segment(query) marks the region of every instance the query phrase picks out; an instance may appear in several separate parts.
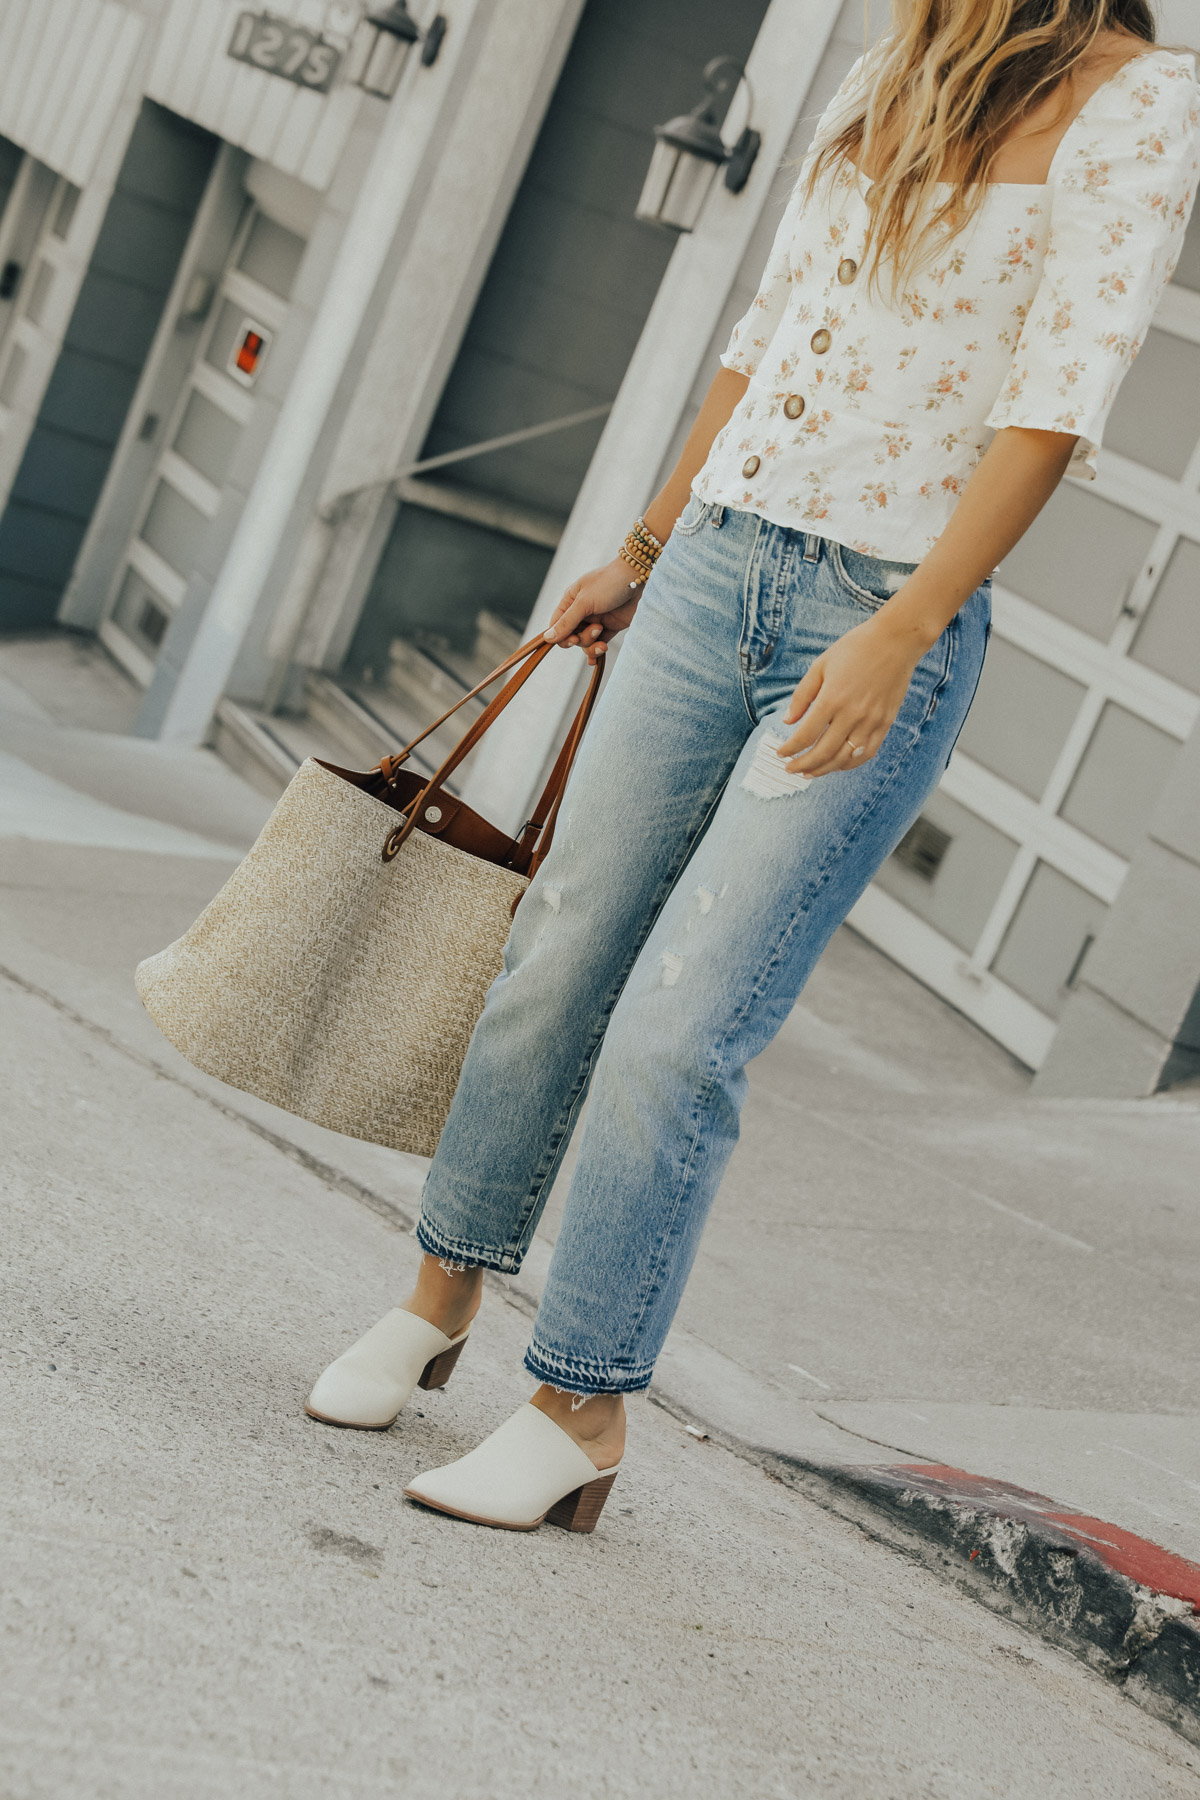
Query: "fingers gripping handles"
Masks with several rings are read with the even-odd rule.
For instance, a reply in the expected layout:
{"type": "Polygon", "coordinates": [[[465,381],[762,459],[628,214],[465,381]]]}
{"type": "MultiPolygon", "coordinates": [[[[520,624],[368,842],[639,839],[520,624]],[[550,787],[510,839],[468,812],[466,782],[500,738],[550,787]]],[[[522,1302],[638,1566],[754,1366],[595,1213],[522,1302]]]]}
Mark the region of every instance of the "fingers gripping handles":
{"type": "MultiPolygon", "coordinates": [[[[382,846],[383,861],[394,858],[430,802],[440,797],[445,784],[554,646],[539,635],[516,650],[394,757],[385,757],[379,766],[389,787],[414,748],[464,705],[504,674],[515,670],[439,767],[382,846]]],[[[587,689],[532,816],[522,830],[507,861],[516,871],[532,875],[549,850],[563,793],[573,761],[596,700],[603,674],[603,660],[598,658],[587,689]]]]}

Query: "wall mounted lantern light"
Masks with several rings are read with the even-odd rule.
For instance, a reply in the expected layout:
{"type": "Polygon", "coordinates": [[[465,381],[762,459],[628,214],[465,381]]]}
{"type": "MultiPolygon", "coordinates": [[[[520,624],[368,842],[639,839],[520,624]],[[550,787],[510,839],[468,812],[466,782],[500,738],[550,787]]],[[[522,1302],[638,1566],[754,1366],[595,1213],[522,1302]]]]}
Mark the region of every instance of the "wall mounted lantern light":
{"type": "Polygon", "coordinates": [[[692,111],[655,128],[655,147],[635,215],[637,219],[680,233],[692,231],[718,168],[725,168],[725,184],[730,193],[739,193],[746,184],[761,143],[761,134],[747,125],[732,148],[725,143],[719,130],[745,74],[743,66],[732,58],[716,58],[705,68],[706,95],[692,111]]]}
{"type": "Polygon", "coordinates": [[[389,4],[377,6],[361,19],[352,39],[347,60],[346,77],[368,92],[389,101],[395,94],[413,44],[422,41],[421,62],[428,67],[436,60],[446,29],[446,19],[439,14],[424,34],[410,13],[405,0],[392,0],[389,4]]]}

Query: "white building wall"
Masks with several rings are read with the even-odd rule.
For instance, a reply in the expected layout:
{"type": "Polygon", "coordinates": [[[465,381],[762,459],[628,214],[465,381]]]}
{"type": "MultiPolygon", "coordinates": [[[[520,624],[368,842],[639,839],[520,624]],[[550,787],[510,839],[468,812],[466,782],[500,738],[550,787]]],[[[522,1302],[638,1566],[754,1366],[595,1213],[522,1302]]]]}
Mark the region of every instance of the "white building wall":
{"type": "Polygon", "coordinates": [[[111,0],[0,0],[0,133],[82,188],[87,186],[110,139],[148,22],[141,9],[111,0]]]}
{"type": "MultiPolygon", "coordinates": [[[[808,148],[821,113],[863,49],[868,0],[843,0],[830,36],[810,83],[794,127],[784,147],[757,222],[735,274],[716,327],[697,369],[688,402],[658,473],[656,485],[661,485],[678,458],[735,324],[753,300],[799,164],[808,148]]],[[[874,29],[880,30],[887,12],[887,0],[871,0],[871,22],[874,29]]]]}
{"type": "MultiPolygon", "coordinates": [[[[340,85],[324,96],[232,59],[226,53],[239,13],[246,9],[244,0],[169,0],[146,84],[147,95],[241,148],[320,190],[328,186],[351,131],[363,94],[357,87],[340,85]]],[[[324,0],[273,0],[268,10],[275,16],[316,31],[326,28],[331,9],[324,0]]]]}

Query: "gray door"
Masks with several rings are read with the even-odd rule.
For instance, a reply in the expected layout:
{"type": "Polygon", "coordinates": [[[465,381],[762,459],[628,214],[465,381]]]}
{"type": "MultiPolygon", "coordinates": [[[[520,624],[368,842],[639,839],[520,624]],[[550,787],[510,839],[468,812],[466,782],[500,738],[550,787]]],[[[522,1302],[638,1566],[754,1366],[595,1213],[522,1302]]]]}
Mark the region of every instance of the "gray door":
{"type": "MultiPolygon", "coordinates": [[[[421,454],[427,458],[613,401],[675,245],[672,236],[634,221],[634,210],[652,151],[653,125],[692,107],[703,93],[703,65],[718,53],[747,57],[766,9],[766,0],[589,0],[421,454]]],[[[489,660],[528,617],[604,424],[601,420],[468,461],[409,484],[345,665],[348,678],[409,686],[413,641],[465,674],[489,660]]]]}
{"type": "MultiPolygon", "coordinates": [[[[217,142],[211,135],[149,102],[143,104],[59,353],[0,522],[0,628],[51,626],[102,488],[211,168],[217,142]]],[[[64,187],[47,197],[48,221],[28,283],[25,319],[10,325],[7,361],[0,373],[0,404],[6,390],[16,397],[22,375],[13,358],[23,349],[20,333],[47,300],[57,273],[56,230],[62,230],[62,209],[71,205],[64,187]]]]}
{"type": "Polygon", "coordinates": [[[99,635],[108,649],[145,686],[172,617],[179,606],[221,496],[242,431],[250,416],[254,391],[287,314],[288,299],[306,242],[262,212],[247,194],[243,218],[185,380],[163,435],[164,447],[142,497],[131,536],[113,585],[99,635]]]}

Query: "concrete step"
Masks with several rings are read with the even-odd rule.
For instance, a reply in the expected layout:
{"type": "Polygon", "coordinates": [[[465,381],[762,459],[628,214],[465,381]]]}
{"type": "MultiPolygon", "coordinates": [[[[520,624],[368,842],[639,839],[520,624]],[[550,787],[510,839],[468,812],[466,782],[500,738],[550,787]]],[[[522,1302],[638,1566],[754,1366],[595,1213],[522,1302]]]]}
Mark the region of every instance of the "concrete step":
{"type": "Polygon", "coordinates": [[[212,741],[213,747],[226,764],[258,791],[273,800],[278,798],[290,781],[301,761],[274,728],[277,722],[264,713],[225,698],[219,704],[215,715],[212,741]]]}
{"type": "MultiPolygon", "coordinates": [[[[377,706],[385,703],[385,696],[390,696],[408,718],[420,721],[417,730],[458,702],[482,676],[471,678],[469,669],[461,672],[439,654],[398,638],[392,644],[385,681],[378,690],[377,706]]],[[[489,695],[465,702],[448,727],[456,741],[484,709],[489,695]]],[[[362,691],[361,683],[355,689],[362,691]]]]}
{"type": "MultiPolygon", "coordinates": [[[[467,657],[438,643],[423,645],[397,638],[391,647],[387,678],[383,683],[344,680],[314,670],[305,682],[303,714],[274,714],[227,699],[218,706],[213,746],[233,769],[270,798],[278,797],[306,756],[313,755],[347,768],[366,769],[413,741],[433,718],[445,711],[519,644],[519,636],[502,621],[487,613],[481,615],[475,652],[467,657]]],[[[446,758],[486,705],[489,695],[469,701],[413,753],[411,767],[427,776],[446,758]]],[[[460,767],[448,786],[451,792],[460,792],[477,750],[460,767]]]]}
{"type": "MultiPolygon", "coordinates": [[[[343,685],[326,676],[313,676],[306,687],[306,709],[302,715],[273,714],[226,699],[221,702],[216,715],[213,746],[224,761],[255,788],[272,799],[279,797],[304,759],[311,755],[350,769],[368,769],[415,738],[425,722],[398,704],[395,696],[372,684],[343,685]]],[[[430,736],[412,756],[410,767],[423,776],[430,775],[463,735],[455,720],[430,736]]],[[[456,794],[476,752],[461,765],[447,787],[456,794]]]]}
{"type": "Polygon", "coordinates": [[[327,675],[315,673],[309,676],[305,686],[306,718],[314,729],[321,730],[342,748],[339,760],[343,766],[366,769],[396,748],[395,732],[391,725],[368,706],[360,703],[346,686],[327,675]]]}

